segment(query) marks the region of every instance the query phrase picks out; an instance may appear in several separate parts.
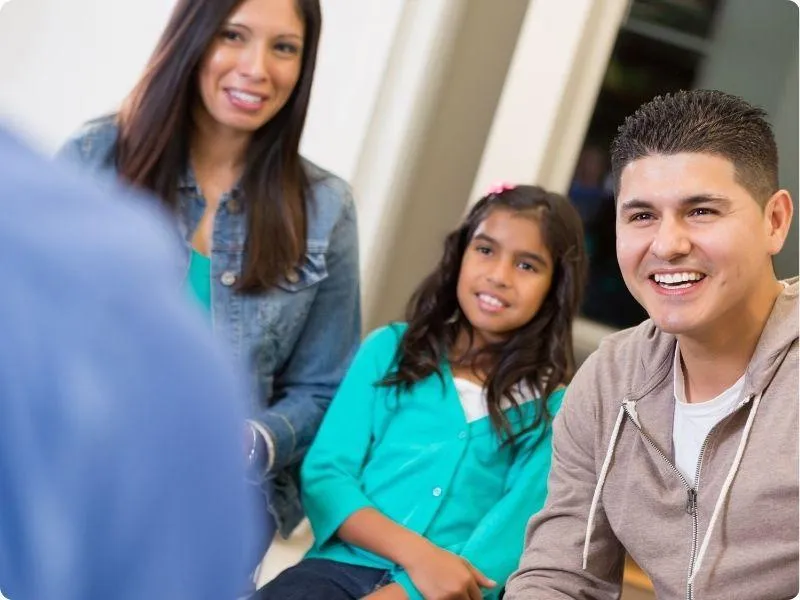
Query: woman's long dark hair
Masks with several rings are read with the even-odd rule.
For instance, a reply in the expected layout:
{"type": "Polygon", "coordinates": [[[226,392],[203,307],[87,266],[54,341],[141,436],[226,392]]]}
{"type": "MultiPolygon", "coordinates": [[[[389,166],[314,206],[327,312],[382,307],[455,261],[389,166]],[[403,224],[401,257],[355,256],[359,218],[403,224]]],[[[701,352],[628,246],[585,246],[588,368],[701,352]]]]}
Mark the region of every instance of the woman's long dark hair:
{"type": "MultiPolygon", "coordinates": [[[[176,207],[178,182],[188,163],[188,146],[192,126],[192,108],[199,99],[197,79],[198,68],[206,51],[230,14],[243,0],[179,0],[141,79],[126,99],[118,116],[120,134],[116,146],[116,164],[121,177],[136,186],[151,190],[173,211],[176,207]]],[[[306,246],[307,220],[305,200],[309,185],[298,151],[310,97],[321,27],[321,12],[318,0],[294,0],[305,25],[301,70],[297,84],[286,104],[270,121],[254,133],[246,157],[242,186],[248,221],[243,272],[238,284],[239,291],[255,292],[267,289],[303,260],[306,246]]]]}
{"type": "Polygon", "coordinates": [[[473,364],[488,365],[485,385],[489,414],[494,427],[501,439],[512,444],[522,432],[537,427],[543,419],[550,419],[545,402],[551,393],[571,380],[575,369],[572,338],[572,325],[580,307],[587,270],[581,219],[572,204],[564,197],[535,186],[518,186],[512,189],[484,196],[472,209],[463,224],[447,236],[443,255],[438,265],[413,294],[407,308],[408,327],[402,338],[395,359],[395,368],[382,380],[381,385],[407,388],[435,373],[442,377],[440,365],[449,358],[460,333],[464,331],[472,337],[473,328],[460,309],[457,298],[457,288],[462,258],[478,227],[492,211],[502,209],[530,217],[540,225],[543,239],[552,257],[554,269],[551,286],[541,307],[532,320],[518,330],[507,340],[484,347],[473,358],[473,364]],[[537,393],[537,415],[533,423],[514,434],[509,421],[501,407],[501,400],[505,397],[516,411],[521,410],[513,391],[522,382],[537,393]]]}

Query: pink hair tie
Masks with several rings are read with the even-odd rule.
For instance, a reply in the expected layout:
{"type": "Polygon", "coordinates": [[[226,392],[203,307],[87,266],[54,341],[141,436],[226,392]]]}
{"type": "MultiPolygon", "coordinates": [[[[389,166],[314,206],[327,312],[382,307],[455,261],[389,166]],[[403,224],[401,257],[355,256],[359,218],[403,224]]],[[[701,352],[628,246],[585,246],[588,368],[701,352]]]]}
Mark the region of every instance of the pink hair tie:
{"type": "Polygon", "coordinates": [[[488,192],[489,195],[496,194],[494,195],[500,194],[506,191],[513,190],[515,187],[515,185],[503,181],[499,181],[492,184],[489,189],[488,192]]]}

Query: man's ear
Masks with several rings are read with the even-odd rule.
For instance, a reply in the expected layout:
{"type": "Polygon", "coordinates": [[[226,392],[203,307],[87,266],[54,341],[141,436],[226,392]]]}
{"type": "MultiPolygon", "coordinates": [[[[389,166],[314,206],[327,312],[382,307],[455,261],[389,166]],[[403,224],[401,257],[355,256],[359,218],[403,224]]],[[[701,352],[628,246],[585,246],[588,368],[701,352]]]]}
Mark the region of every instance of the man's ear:
{"type": "Polygon", "coordinates": [[[769,241],[769,250],[772,255],[776,255],[781,251],[788,233],[791,224],[793,213],[793,203],[789,193],[786,189],[781,189],[771,196],[766,203],[764,207],[765,226],[769,241]]]}

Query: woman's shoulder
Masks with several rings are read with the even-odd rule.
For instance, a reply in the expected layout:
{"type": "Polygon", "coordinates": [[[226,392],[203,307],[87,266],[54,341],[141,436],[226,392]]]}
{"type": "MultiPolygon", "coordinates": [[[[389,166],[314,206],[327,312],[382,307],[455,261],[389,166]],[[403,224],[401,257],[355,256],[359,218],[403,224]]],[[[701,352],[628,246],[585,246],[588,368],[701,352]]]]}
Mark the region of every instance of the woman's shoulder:
{"type": "Polygon", "coordinates": [[[346,237],[351,244],[355,244],[357,239],[356,226],[356,209],[351,186],[342,178],[320,167],[307,159],[302,159],[302,165],[309,182],[309,194],[307,198],[308,232],[309,245],[321,248],[327,248],[334,230],[338,231],[337,235],[346,237]]]}
{"type": "Polygon", "coordinates": [[[327,207],[342,210],[350,207],[354,204],[352,188],[344,179],[307,159],[302,158],[302,166],[308,179],[312,198],[315,204],[323,208],[327,207]]]}
{"type": "Polygon", "coordinates": [[[86,122],[74,133],[67,139],[58,152],[58,156],[88,166],[99,168],[113,164],[112,154],[118,135],[118,128],[116,114],[108,114],[86,122]]]}

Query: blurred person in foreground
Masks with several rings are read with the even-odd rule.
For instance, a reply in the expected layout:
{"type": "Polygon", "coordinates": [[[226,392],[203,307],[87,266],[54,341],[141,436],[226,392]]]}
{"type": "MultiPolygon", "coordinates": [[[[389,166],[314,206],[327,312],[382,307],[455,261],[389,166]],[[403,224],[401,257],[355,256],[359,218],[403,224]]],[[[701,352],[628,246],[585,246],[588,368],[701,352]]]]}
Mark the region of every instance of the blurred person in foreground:
{"type": "Polygon", "coordinates": [[[102,189],[38,155],[0,130],[0,179],[3,207],[0,232],[0,428],[0,595],[13,600],[59,600],[230,599],[241,587],[256,504],[248,498],[240,439],[245,410],[230,399],[243,398],[237,375],[218,352],[201,318],[188,310],[180,286],[179,253],[154,204],[122,190],[102,189]]]}

